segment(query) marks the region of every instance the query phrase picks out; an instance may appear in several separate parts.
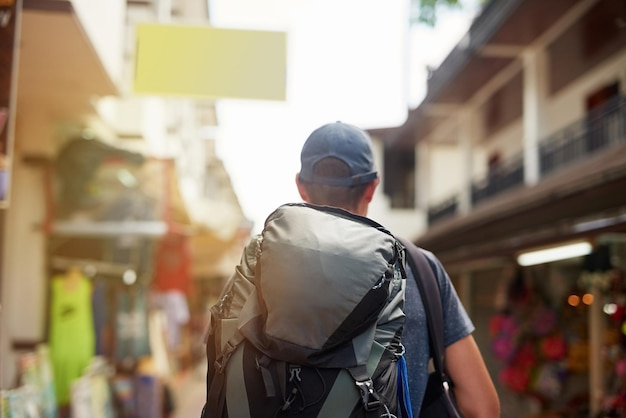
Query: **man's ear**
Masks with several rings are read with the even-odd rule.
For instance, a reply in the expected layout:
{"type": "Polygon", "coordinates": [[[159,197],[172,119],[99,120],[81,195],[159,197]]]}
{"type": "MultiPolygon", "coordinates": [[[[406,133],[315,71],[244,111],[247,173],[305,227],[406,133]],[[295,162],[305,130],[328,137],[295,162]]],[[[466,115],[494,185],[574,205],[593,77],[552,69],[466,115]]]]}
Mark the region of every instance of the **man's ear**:
{"type": "Polygon", "coordinates": [[[296,184],[299,192],[300,196],[304,202],[310,203],[310,199],[307,190],[299,180],[299,173],[297,173],[295,177],[296,184]]]}
{"type": "Polygon", "coordinates": [[[372,181],[367,185],[363,198],[368,204],[372,201],[374,193],[380,181],[378,177],[376,179],[372,181]]]}

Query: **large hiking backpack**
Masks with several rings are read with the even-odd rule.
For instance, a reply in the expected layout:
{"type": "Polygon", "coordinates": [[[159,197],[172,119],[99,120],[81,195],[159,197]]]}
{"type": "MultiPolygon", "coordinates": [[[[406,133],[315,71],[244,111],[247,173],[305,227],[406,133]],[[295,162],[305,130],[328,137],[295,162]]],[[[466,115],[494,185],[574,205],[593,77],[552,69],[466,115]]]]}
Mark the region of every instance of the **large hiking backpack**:
{"type": "Polygon", "coordinates": [[[261,237],[249,244],[235,273],[226,286],[218,303],[212,307],[207,342],[207,401],[202,413],[202,418],[225,418],[300,416],[305,417],[393,417],[400,407],[406,412],[400,393],[398,363],[403,364],[401,338],[404,321],[403,307],[405,286],[404,247],[386,230],[374,221],[339,209],[305,204],[287,204],[280,207],[267,218],[261,237]]]}

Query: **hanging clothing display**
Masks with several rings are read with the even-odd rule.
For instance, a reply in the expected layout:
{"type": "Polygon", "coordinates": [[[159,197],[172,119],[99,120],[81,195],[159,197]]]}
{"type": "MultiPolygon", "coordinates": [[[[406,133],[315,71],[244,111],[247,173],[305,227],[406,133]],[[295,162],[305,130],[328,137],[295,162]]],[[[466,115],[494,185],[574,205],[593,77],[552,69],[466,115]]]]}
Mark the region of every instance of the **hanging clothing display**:
{"type": "Polygon", "coordinates": [[[51,301],[49,339],[50,355],[53,371],[57,402],[61,405],[68,404],[70,397],[70,389],[72,381],[82,375],[94,355],[95,345],[91,299],[92,286],[90,281],[77,269],[71,269],[65,274],[52,277],[51,286],[51,301]]]}
{"type": "Polygon", "coordinates": [[[190,319],[190,314],[186,296],[181,291],[173,290],[172,291],[156,292],[152,294],[152,302],[155,308],[164,311],[167,320],[166,327],[167,344],[170,349],[177,350],[181,342],[181,327],[185,325],[190,319]]]}
{"type": "Polygon", "coordinates": [[[117,299],[115,349],[115,354],[116,360],[122,362],[126,360],[137,360],[144,356],[151,355],[149,336],[148,311],[147,292],[144,286],[137,285],[126,289],[117,293],[117,299]]]}
{"type": "Polygon", "coordinates": [[[104,355],[108,354],[106,337],[108,312],[107,303],[107,286],[105,280],[95,280],[93,284],[92,303],[93,311],[95,342],[95,355],[104,355]]]}
{"type": "Polygon", "coordinates": [[[191,263],[190,244],[187,236],[176,234],[168,234],[158,242],[155,255],[155,262],[153,286],[157,290],[161,292],[172,291],[180,291],[185,294],[189,294],[191,282],[191,263]]]}

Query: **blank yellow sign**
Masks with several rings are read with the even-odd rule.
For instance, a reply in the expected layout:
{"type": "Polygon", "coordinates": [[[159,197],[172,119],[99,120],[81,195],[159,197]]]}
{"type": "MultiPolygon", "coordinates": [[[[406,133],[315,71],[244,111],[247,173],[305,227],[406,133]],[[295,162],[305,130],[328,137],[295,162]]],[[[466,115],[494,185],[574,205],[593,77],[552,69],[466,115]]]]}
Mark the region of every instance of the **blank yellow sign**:
{"type": "Polygon", "coordinates": [[[286,100],[286,32],[224,29],[210,27],[154,24],[140,24],[137,28],[137,46],[134,91],[141,94],[166,95],[217,99],[228,98],[270,100],[286,100]]]}

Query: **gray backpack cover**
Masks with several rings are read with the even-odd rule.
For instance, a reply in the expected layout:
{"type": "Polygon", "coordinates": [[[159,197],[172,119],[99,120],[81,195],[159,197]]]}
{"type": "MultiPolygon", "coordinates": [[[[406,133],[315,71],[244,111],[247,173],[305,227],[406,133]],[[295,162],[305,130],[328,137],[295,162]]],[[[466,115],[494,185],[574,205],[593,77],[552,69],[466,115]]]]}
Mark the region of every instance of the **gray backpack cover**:
{"type": "Polygon", "coordinates": [[[403,350],[400,342],[404,320],[403,308],[405,283],[404,248],[388,231],[374,221],[339,209],[305,204],[287,204],[280,207],[267,218],[262,234],[247,247],[236,272],[227,284],[218,303],[211,308],[211,319],[207,341],[208,372],[207,377],[207,401],[202,417],[273,417],[277,416],[346,417],[377,417],[398,411],[397,362],[403,350]]]}

